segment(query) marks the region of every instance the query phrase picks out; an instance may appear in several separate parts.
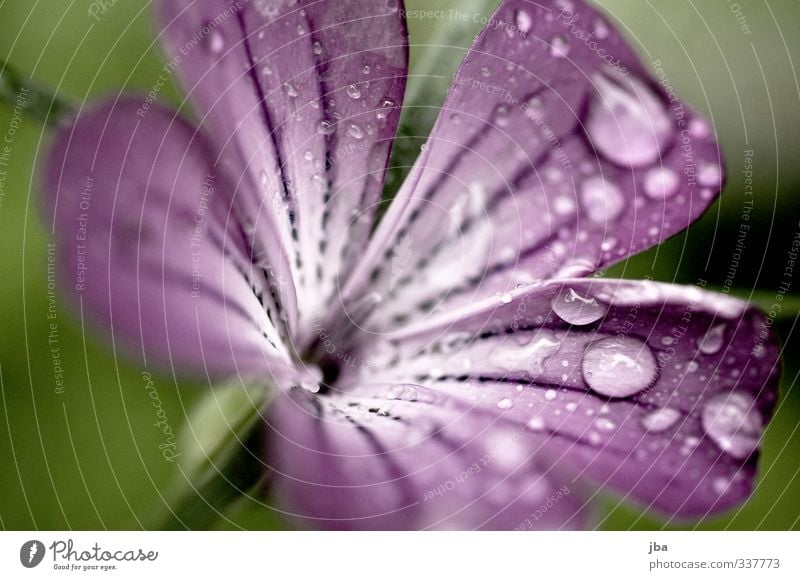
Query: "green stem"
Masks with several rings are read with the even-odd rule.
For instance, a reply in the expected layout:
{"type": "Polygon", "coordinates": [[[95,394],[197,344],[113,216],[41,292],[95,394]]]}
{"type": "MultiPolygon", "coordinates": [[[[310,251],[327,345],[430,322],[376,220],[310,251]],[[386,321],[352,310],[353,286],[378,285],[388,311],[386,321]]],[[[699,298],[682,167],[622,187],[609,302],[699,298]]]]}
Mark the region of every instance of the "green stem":
{"type": "Polygon", "coordinates": [[[244,496],[256,496],[262,491],[266,469],[262,460],[262,415],[271,397],[271,391],[263,385],[229,385],[216,388],[193,411],[178,438],[179,455],[174,475],[163,496],[164,500],[145,519],[145,528],[159,530],[208,529],[226,512],[244,496]]]}
{"type": "Polygon", "coordinates": [[[68,101],[57,95],[48,87],[30,78],[26,78],[4,60],[0,59],[0,103],[4,104],[15,111],[24,112],[29,116],[46,125],[54,125],[59,123],[62,119],[73,111],[73,107],[68,101]]]}

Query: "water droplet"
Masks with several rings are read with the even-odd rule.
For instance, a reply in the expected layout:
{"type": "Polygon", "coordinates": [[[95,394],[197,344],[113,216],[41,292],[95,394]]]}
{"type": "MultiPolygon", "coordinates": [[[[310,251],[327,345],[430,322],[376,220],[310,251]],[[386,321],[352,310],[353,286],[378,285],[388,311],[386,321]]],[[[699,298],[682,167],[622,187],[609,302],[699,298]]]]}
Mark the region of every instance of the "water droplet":
{"type": "Polygon", "coordinates": [[[291,97],[289,98],[294,98],[298,96],[298,93],[296,88],[292,84],[287,82],[288,83],[284,83],[284,88],[286,92],[287,96],[291,97]]]}
{"type": "Polygon", "coordinates": [[[567,323],[574,325],[584,325],[593,323],[602,318],[608,312],[608,307],[593,297],[583,295],[570,288],[564,288],[551,299],[551,306],[554,312],[567,323]]]}
{"type": "Polygon", "coordinates": [[[496,125],[500,127],[504,127],[508,126],[509,120],[509,111],[508,107],[504,105],[497,106],[495,113],[495,117],[494,121],[496,125]]]}
{"type": "Polygon", "coordinates": [[[364,65],[361,70],[364,75],[366,75],[370,74],[371,71],[371,67],[368,65],[364,65]]]}
{"type": "Polygon", "coordinates": [[[346,92],[348,96],[352,99],[361,99],[361,92],[359,88],[355,84],[351,84],[346,87],[346,92]]]}
{"type": "Polygon", "coordinates": [[[323,47],[320,41],[314,41],[313,46],[313,53],[316,55],[321,55],[323,51],[323,47]]]}
{"type": "Polygon", "coordinates": [[[387,397],[390,399],[399,399],[402,395],[404,391],[404,387],[401,385],[391,385],[388,390],[387,397]]]}
{"type": "Polygon", "coordinates": [[[551,41],[551,49],[550,51],[551,55],[558,58],[568,56],[570,48],[568,39],[561,35],[556,35],[551,41]]]}
{"type": "Polygon", "coordinates": [[[604,225],[618,217],[623,211],[625,204],[625,199],[617,186],[607,181],[601,175],[585,179],[581,187],[581,201],[590,220],[596,223],[604,225]]]}
{"type": "Polygon", "coordinates": [[[658,167],[649,170],[644,177],[644,190],[647,196],[653,199],[666,199],[671,197],[677,193],[680,183],[678,175],[671,169],[664,167],[658,167]]]}
{"type": "Polygon", "coordinates": [[[319,123],[319,131],[324,135],[332,135],[335,131],[335,127],[333,123],[329,121],[324,120],[319,123]]]}
{"type": "Polygon", "coordinates": [[[526,102],[525,113],[526,117],[534,121],[540,120],[543,116],[545,108],[543,99],[539,95],[534,95],[526,102]]]}
{"type": "Polygon", "coordinates": [[[513,300],[513,296],[509,293],[504,293],[500,298],[500,302],[503,304],[510,304],[513,300]]]}
{"type": "Polygon", "coordinates": [[[595,36],[600,39],[604,39],[608,37],[610,33],[609,27],[603,19],[597,18],[594,22],[593,27],[593,31],[595,36]]]}
{"type": "Polygon", "coordinates": [[[221,32],[217,27],[212,28],[207,37],[205,43],[209,52],[215,55],[218,55],[222,53],[225,47],[225,39],[221,32]]]}
{"type": "Polygon", "coordinates": [[[595,423],[596,427],[602,431],[612,431],[616,428],[616,424],[610,419],[606,417],[598,417],[595,423]]]}
{"type": "Polygon", "coordinates": [[[652,432],[661,432],[673,426],[681,416],[679,411],[669,407],[665,407],[652,412],[642,417],[641,422],[642,427],[647,431],[652,432]]]}
{"type": "Polygon", "coordinates": [[[689,126],[689,130],[691,134],[695,137],[700,138],[707,138],[711,132],[709,124],[703,119],[699,118],[695,118],[690,121],[689,126]]]}
{"type": "Polygon", "coordinates": [[[483,77],[488,78],[490,75],[491,74],[489,68],[487,67],[482,67],[480,72],[483,77]]]}
{"type": "Polygon", "coordinates": [[[312,161],[313,159],[313,154],[311,150],[307,150],[304,154],[304,159],[307,161],[312,161]]]}
{"type": "Polygon", "coordinates": [[[549,401],[551,401],[555,399],[557,395],[557,394],[556,390],[552,389],[548,389],[544,394],[544,398],[549,401]]]}
{"type": "Polygon", "coordinates": [[[352,122],[348,127],[348,134],[354,138],[359,140],[364,137],[364,133],[360,126],[352,122]]]}
{"type": "Polygon", "coordinates": [[[515,19],[518,30],[523,33],[526,33],[530,31],[533,23],[531,16],[527,12],[523,10],[517,10],[515,19]]]}
{"type": "Polygon", "coordinates": [[[271,67],[267,65],[264,65],[261,70],[262,74],[265,76],[270,76],[274,73],[271,67]]]}
{"type": "Polygon", "coordinates": [[[529,430],[536,431],[540,431],[544,430],[545,426],[544,420],[541,417],[535,416],[528,421],[526,426],[529,430]]]}
{"type": "Polygon", "coordinates": [[[731,485],[731,481],[723,477],[718,477],[713,479],[711,484],[712,490],[716,493],[720,495],[725,494],[729,489],[731,485]]]}
{"type": "Polygon", "coordinates": [[[657,363],[653,354],[644,342],[630,337],[609,337],[590,344],[583,356],[582,367],[584,380],[592,390],[602,395],[618,398],[631,396],[649,387],[655,381],[657,374],[657,363]]]}
{"type": "Polygon", "coordinates": [[[719,448],[737,459],[744,459],[751,455],[759,446],[764,426],[762,416],[756,408],[754,399],[749,394],[733,392],[724,392],[716,395],[710,399],[703,409],[701,419],[703,429],[719,448]]]}
{"type": "Polygon", "coordinates": [[[513,405],[513,401],[509,398],[503,398],[498,401],[497,406],[499,408],[505,410],[510,409],[513,405]]]}
{"type": "Polygon", "coordinates": [[[658,160],[662,150],[673,135],[674,128],[663,102],[647,85],[630,74],[624,75],[612,68],[607,68],[604,73],[596,73],[592,77],[598,93],[591,105],[586,127],[589,138],[600,153],[618,165],[636,167],[650,165],[658,160]]]}
{"type": "Polygon", "coordinates": [[[697,179],[700,184],[707,187],[716,188],[720,187],[722,178],[721,172],[719,166],[715,164],[708,163],[702,165],[698,170],[697,179]]]}
{"type": "Polygon", "coordinates": [[[698,342],[698,347],[701,352],[705,354],[716,354],[723,347],[724,341],[725,324],[723,323],[710,328],[707,332],[698,342]]]}
{"type": "Polygon", "coordinates": [[[532,333],[525,331],[519,332],[516,340],[504,342],[492,351],[490,362],[495,368],[506,374],[524,371],[533,376],[537,376],[543,372],[545,363],[559,350],[561,342],[551,330],[540,330],[531,336],[532,333]]]}
{"type": "Polygon", "coordinates": [[[571,196],[566,195],[558,196],[554,201],[554,210],[556,214],[561,215],[569,215],[575,212],[575,204],[571,196]]]}

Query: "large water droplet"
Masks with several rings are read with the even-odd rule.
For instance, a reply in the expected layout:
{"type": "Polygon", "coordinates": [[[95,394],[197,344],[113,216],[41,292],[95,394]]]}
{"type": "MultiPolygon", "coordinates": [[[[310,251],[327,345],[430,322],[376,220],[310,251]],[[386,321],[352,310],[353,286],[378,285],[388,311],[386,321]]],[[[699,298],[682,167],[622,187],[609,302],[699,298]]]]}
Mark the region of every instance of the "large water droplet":
{"type": "Polygon", "coordinates": [[[644,177],[644,190],[647,196],[653,199],[666,199],[671,197],[679,190],[680,180],[677,174],[671,169],[664,167],[656,167],[648,171],[644,177]]]}
{"type": "Polygon", "coordinates": [[[593,297],[583,295],[570,288],[564,288],[551,299],[551,306],[554,312],[567,323],[574,325],[584,325],[593,323],[602,318],[608,312],[608,307],[593,297]]]}
{"type": "Polygon", "coordinates": [[[585,180],[581,187],[581,200],[588,217],[591,221],[604,225],[618,217],[623,211],[625,204],[625,199],[617,187],[600,176],[595,176],[585,180]]]}
{"type": "Polygon", "coordinates": [[[653,384],[657,375],[657,365],[654,355],[644,342],[630,337],[609,337],[590,344],[583,356],[582,365],[583,377],[588,386],[597,393],[610,397],[628,397],[641,391],[653,384]]]}
{"type": "Polygon", "coordinates": [[[711,398],[703,409],[701,419],[703,428],[710,438],[725,452],[738,459],[744,459],[751,455],[759,446],[764,427],[763,418],[756,408],[754,399],[749,395],[744,393],[728,392],[718,394],[711,398]]]}
{"type": "Polygon", "coordinates": [[[707,332],[698,342],[698,347],[701,352],[705,354],[715,354],[720,351],[724,343],[725,324],[723,323],[710,328],[707,332]]]}
{"type": "Polygon", "coordinates": [[[642,417],[641,422],[642,427],[647,431],[652,432],[661,432],[671,427],[677,422],[681,415],[679,411],[669,407],[665,407],[652,412],[642,417]]]}
{"type": "Polygon", "coordinates": [[[600,153],[616,164],[634,167],[646,166],[657,161],[663,148],[672,137],[674,129],[663,102],[645,83],[630,74],[624,75],[615,69],[609,67],[602,73],[595,73],[592,78],[598,93],[591,106],[586,126],[589,138],[600,153]]]}
{"type": "Polygon", "coordinates": [[[353,99],[361,99],[361,92],[359,88],[355,84],[351,84],[346,87],[346,91],[348,96],[353,99]]]}

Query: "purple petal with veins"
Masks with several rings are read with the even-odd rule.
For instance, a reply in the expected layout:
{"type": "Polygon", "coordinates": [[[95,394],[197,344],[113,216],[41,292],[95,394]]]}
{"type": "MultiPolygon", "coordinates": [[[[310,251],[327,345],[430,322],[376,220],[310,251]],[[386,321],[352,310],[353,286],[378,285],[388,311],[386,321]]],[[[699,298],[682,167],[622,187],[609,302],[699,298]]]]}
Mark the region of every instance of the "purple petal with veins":
{"type": "Polygon", "coordinates": [[[708,123],[659,85],[604,16],[580,0],[503,1],[493,19],[515,25],[484,29],[461,65],[426,146],[382,221],[372,230],[405,86],[408,50],[402,2],[356,0],[284,1],[161,0],[157,14],[167,56],[197,113],[194,124],[151,102],[125,99],[90,108],[57,134],[43,180],[58,242],[60,271],[80,312],[141,361],[192,373],[256,375],[277,392],[265,416],[271,489],[276,505],[301,526],[331,529],[564,529],[588,527],[592,489],[606,489],[670,517],[702,517],[744,502],[752,490],[762,435],[777,400],[779,349],[764,316],[745,303],[702,290],[654,283],[579,278],[658,243],[691,225],[717,196],[725,179],[720,152],[708,123]],[[597,45],[579,41],[589,31],[597,45]]]}

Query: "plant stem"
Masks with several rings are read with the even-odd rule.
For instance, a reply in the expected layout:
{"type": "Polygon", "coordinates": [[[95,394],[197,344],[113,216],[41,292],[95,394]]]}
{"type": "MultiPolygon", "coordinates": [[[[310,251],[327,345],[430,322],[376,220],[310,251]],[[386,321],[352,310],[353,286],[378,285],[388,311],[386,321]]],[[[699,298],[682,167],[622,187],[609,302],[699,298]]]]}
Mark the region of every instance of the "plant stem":
{"type": "Polygon", "coordinates": [[[32,79],[26,78],[4,60],[0,59],[0,102],[16,111],[24,110],[27,115],[46,125],[55,125],[72,112],[73,108],[69,102],[56,94],[48,87],[32,79]]]}

